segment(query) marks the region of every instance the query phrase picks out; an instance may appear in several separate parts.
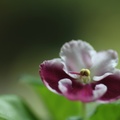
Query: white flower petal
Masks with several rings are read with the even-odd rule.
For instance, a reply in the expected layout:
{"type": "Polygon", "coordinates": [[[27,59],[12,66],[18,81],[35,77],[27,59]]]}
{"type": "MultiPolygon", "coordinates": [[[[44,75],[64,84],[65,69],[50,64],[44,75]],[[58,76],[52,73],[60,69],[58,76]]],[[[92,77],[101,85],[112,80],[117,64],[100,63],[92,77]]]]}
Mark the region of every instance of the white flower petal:
{"type": "Polygon", "coordinates": [[[116,66],[118,63],[118,57],[117,52],[112,50],[107,50],[109,51],[104,51],[96,53],[93,57],[92,59],[93,65],[91,68],[92,77],[95,76],[101,76],[105,74],[106,73],[110,73],[114,72],[114,70],[116,66]]]}
{"type": "Polygon", "coordinates": [[[120,69],[115,69],[114,72],[114,74],[120,77],[120,69]]]}
{"type": "Polygon", "coordinates": [[[113,74],[111,73],[105,73],[104,75],[100,76],[94,76],[93,79],[95,81],[99,81],[108,76],[109,75],[113,74]]]}
{"type": "Polygon", "coordinates": [[[95,86],[95,90],[93,92],[93,100],[99,99],[101,97],[106,93],[107,89],[107,87],[103,84],[99,84],[95,86]]]}
{"type": "Polygon", "coordinates": [[[58,86],[60,90],[62,93],[66,93],[67,91],[67,85],[72,85],[72,81],[66,78],[64,79],[63,79],[58,82],[58,86]]]}
{"type": "Polygon", "coordinates": [[[86,42],[80,40],[76,41],[72,40],[72,41],[65,43],[62,47],[60,52],[60,56],[63,61],[65,64],[66,65],[65,69],[66,71],[70,71],[81,72],[79,71],[83,68],[90,68],[92,64],[92,57],[96,52],[90,44],[86,42]]]}

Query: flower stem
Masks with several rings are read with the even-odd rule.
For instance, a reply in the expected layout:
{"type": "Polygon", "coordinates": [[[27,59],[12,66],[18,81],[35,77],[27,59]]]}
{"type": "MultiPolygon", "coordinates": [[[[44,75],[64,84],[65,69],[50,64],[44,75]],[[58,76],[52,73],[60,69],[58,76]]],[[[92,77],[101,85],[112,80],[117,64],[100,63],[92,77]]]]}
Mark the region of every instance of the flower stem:
{"type": "Polygon", "coordinates": [[[87,120],[86,113],[86,103],[82,102],[82,116],[83,120],[87,120]]]}

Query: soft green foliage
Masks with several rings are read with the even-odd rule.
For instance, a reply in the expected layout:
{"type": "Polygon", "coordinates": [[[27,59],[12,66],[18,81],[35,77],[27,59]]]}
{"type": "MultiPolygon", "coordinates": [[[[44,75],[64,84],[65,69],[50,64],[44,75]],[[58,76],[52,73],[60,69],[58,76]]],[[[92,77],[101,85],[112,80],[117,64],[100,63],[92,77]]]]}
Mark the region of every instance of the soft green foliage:
{"type": "Polygon", "coordinates": [[[40,81],[40,78],[34,76],[28,75],[23,75],[20,79],[21,82],[30,84],[35,85],[39,85],[37,86],[43,85],[42,81],[40,81]]]}
{"type": "Polygon", "coordinates": [[[75,117],[71,117],[66,120],[83,120],[83,119],[77,116],[73,116],[75,117]]]}
{"type": "Polygon", "coordinates": [[[40,98],[41,96],[43,100],[51,115],[51,116],[50,120],[64,120],[70,116],[75,116],[80,114],[80,103],[78,102],[73,102],[68,100],[62,96],[58,95],[53,93],[48,90],[47,89],[47,88],[43,86],[44,87],[35,87],[35,88],[39,94],[40,96],[40,98]]]}
{"type": "MultiPolygon", "coordinates": [[[[33,86],[34,89],[38,94],[42,100],[44,104],[47,108],[50,114],[50,115],[48,120],[82,120],[82,118],[80,118],[82,112],[81,103],[81,102],[70,101],[63,97],[63,96],[55,94],[50,91],[43,85],[41,81],[39,83],[38,79],[40,79],[35,77],[29,76],[25,76],[20,80],[25,80],[24,82],[28,83],[33,86]]],[[[92,103],[87,104],[86,109],[87,114],[86,115],[88,116],[88,120],[119,120],[120,118],[120,104],[119,102],[104,104],[98,104],[94,102],[92,103]]]]}
{"type": "Polygon", "coordinates": [[[48,110],[51,116],[50,116],[49,120],[64,120],[68,118],[70,116],[76,116],[80,114],[81,109],[80,105],[81,106],[80,102],[73,102],[68,100],[62,96],[60,95],[55,94],[48,90],[43,84],[40,79],[41,78],[34,77],[27,75],[28,76],[23,76],[20,80],[25,83],[27,83],[33,86],[34,89],[38,94],[47,108],[48,108],[48,110]]]}
{"type": "Polygon", "coordinates": [[[14,95],[3,95],[5,96],[1,96],[0,99],[0,120],[37,120],[37,119],[32,113],[24,102],[18,97],[14,95]]]}
{"type": "Polygon", "coordinates": [[[120,103],[111,103],[107,104],[102,104],[97,107],[94,113],[90,118],[90,120],[120,120],[120,103]]]}

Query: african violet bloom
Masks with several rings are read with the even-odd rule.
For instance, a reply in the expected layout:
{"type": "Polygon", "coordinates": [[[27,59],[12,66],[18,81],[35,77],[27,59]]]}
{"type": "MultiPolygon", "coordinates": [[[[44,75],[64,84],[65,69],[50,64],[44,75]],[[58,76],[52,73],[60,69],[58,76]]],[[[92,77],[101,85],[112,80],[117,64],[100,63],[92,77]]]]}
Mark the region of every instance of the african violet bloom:
{"type": "Polygon", "coordinates": [[[53,92],[64,96],[70,100],[80,101],[85,102],[89,102],[96,101],[96,100],[104,102],[108,102],[116,100],[120,98],[120,74],[119,70],[115,68],[118,62],[118,56],[116,51],[111,50],[96,52],[92,46],[88,43],[80,40],[77,41],[73,40],[72,41],[65,43],[62,47],[60,53],[60,58],[56,58],[51,60],[44,61],[40,66],[40,70],[39,73],[41,77],[43,82],[47,88],[53,92]]]}

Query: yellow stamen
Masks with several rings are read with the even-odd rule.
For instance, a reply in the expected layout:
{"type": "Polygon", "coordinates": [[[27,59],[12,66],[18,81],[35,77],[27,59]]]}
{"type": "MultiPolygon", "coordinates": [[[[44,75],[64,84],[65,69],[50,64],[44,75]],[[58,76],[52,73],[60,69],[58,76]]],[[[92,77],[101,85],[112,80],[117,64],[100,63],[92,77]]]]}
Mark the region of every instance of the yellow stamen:
{"type": "Polygon", "coordinates": [[[85,84],[90,83],[90,71],[87,69],[81,69],[80,74],[80,80],[83,81],[81,82],[85,84]]]}

